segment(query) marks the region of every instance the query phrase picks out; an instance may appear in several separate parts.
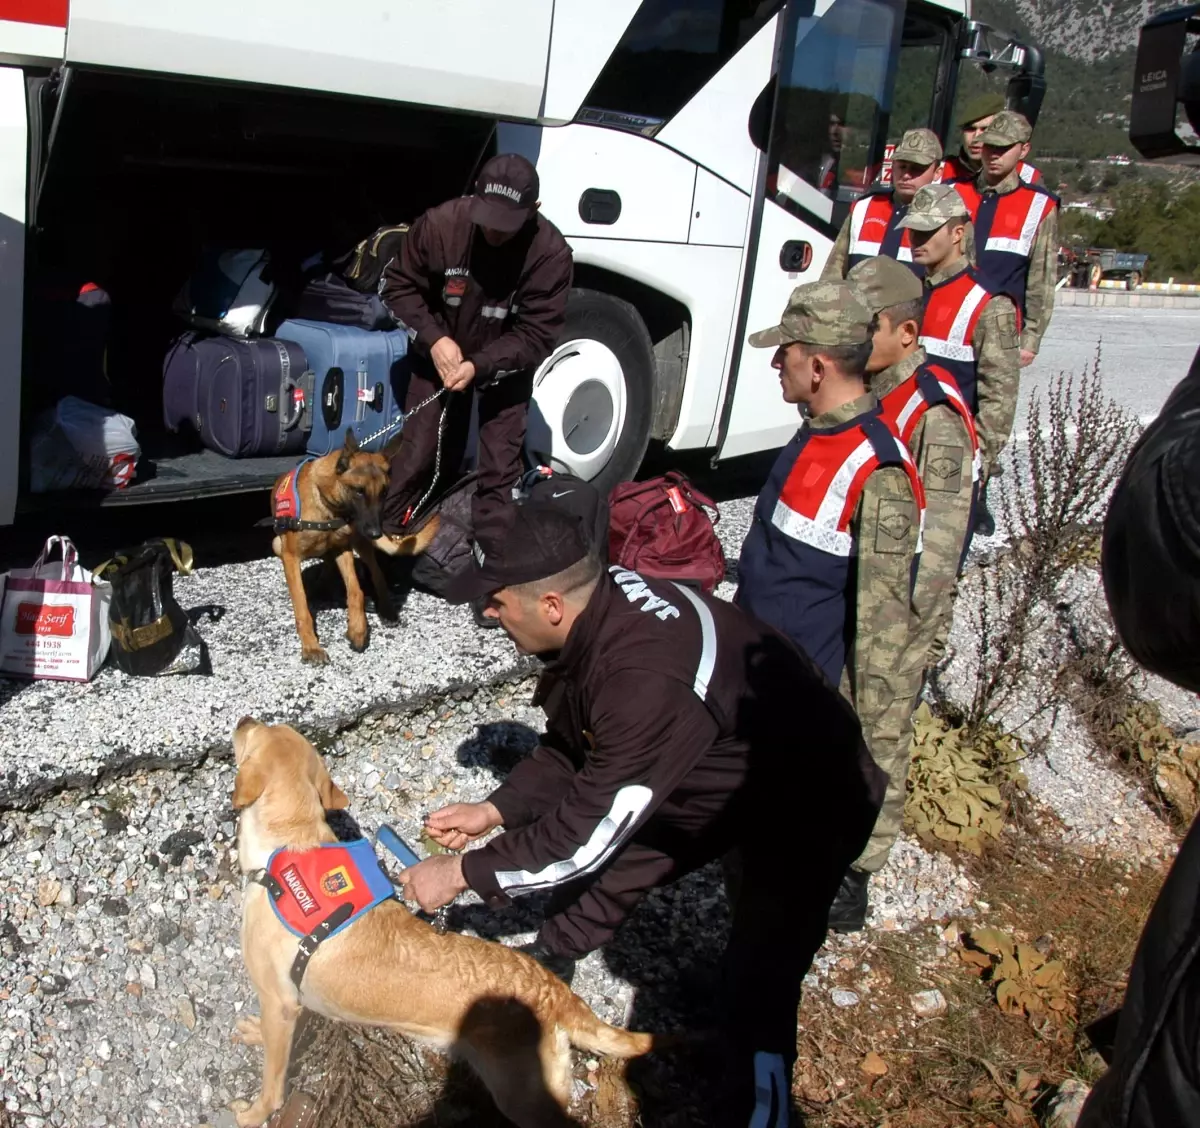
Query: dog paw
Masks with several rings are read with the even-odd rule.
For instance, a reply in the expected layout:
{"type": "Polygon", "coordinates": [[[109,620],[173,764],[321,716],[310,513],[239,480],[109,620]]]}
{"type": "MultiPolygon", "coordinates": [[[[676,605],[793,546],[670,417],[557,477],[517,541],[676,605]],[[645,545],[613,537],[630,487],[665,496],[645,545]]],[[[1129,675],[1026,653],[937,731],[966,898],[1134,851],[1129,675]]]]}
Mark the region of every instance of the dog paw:
{"type": "Polygon", "coordinates": [[[325,650],[319,646],[304,648],[302,652],[302,662],[315,665],[323,665],[328,664],[329,658],[325,650]]]}
{"type": "Polygon", "coordinates": [[[260,1099],[253,1104],[243,1099],[231,1101],[227,1108],[234,1112],[237,1125],[241,1128],[259,1128],[267,1124],[276,1109],[268,1107],[260,1099]]]}
{"type": "Polygon", "coordinates": [[[356,631],[352,628],[347,630],[346,635],[352,650],[356,653],[361,653],[365,651],[368,645],[369,639],[369,630],[356,631]]]}
{"type": "Polygon", "coordinates": [[[236,1024],[232,1038],[234,1042],[249,1046],[256,1046],[264,1044],[261,1030],[261,1019],[257,1016],[248,1016],[239,1020],[236,1024]]]}
{"type": "Polygon", "coordinates": [[[399,619],[399,612],[395,605],[389,600],[384,601],[376,600],[376,610],[381,620],[391,623],[396,623],[399,619]]]}

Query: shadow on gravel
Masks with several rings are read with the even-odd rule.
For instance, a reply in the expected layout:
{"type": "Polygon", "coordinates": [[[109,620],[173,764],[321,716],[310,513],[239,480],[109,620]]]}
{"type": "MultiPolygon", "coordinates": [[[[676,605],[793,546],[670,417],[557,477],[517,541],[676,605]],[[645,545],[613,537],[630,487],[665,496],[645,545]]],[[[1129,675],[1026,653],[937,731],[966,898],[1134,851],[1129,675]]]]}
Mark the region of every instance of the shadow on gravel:
{"type": "Polygon", "coordinates": [[[538,744],[539,734],[527,725],[517,722],[493,722],[479,726],[474,736],[459,747],[456,754],[458,761],[462,766],[487,770],[497,782],[503,781],[520,760],[529,755],[538,744]]]}

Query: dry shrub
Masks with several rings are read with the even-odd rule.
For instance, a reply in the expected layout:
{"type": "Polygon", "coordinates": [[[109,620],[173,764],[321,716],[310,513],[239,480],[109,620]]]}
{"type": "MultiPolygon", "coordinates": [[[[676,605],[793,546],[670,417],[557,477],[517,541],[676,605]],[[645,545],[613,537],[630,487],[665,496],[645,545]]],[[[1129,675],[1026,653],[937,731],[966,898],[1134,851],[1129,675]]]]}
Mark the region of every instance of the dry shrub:
{"type": "Polygon", "coordinates": [[[1000,480],[997,503],[1011,548],[980,570],[981,591],[969,610],[978,644],[978,658],[965,722],[972,732],[999,717],[1026,688],[1035,657],[1035,643],[1043,629],[1053,621],[1056,592],[1070,568],[1094,554],[1097,525],[1102,519],[1113,485],[1138,434],[1138,422],[1104,394],[1099,346],[1092,365],[1077,378],[1061,373],[1049,381],[1044,396],[1035,390],[1028,414],[1028,444],[1014,453],[1008,471],[1000,480]]]}

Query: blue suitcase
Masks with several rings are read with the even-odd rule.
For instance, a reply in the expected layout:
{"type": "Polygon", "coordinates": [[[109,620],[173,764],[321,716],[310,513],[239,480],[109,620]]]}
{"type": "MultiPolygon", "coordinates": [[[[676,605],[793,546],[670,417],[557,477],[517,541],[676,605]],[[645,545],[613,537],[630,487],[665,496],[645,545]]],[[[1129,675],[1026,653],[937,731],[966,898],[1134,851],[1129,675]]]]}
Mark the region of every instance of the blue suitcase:
{"type": "Polygon", "coordinates": [[[346,428],[352,429],[364,450],[378,451],[399,432],[399,426],[390,426],[400,420],[409,376],[407,356],[408,336],[403,330],[377,331],[329,323],[295,319],[280,324],[275,336],[297,343],[304,351],[310,370],[315,374],[313,422],[307,445],[308,453],[319,457],[343,445],[346,428]]]}

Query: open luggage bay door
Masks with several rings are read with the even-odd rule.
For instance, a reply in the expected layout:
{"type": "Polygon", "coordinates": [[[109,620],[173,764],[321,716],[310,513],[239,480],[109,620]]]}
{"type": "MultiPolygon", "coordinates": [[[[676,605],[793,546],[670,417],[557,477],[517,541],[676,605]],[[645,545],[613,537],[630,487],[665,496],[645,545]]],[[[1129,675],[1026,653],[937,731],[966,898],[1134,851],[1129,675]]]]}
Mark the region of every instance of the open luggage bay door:
{"type": "Polygon", "coordinates": [[[539,117],[545,87],[553,10],[552,0],[526,0],[514,6],[486,0],[364,0],[342,5],[319,0],[208,0],[204,3],[148,3],[144,0],[70,0],[66,58],[69,64],[161,73],[305,89],[478,112],[494,116],[530,119],[539,117]]]}

